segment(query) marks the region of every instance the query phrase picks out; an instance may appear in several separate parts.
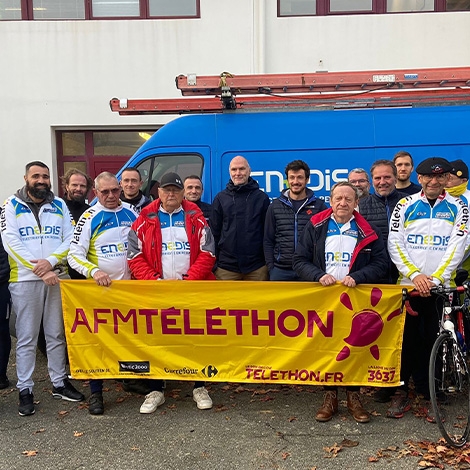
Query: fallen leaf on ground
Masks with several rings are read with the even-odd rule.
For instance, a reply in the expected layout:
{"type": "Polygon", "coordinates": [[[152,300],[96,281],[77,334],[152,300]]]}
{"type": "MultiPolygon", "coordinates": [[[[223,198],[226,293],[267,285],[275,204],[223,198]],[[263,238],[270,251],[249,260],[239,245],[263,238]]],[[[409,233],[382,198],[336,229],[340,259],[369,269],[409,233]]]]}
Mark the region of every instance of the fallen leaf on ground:
{"type": "Polygon", "coordinates": [[[38,454],[38,450],[25,450],[27,451],[23,451],[22,454],[28,457],[35,456],[38,454]]]}
{"type": "Polygon", "coordinates": [[[345,439],[338,445],[341,447],[353,447],[358,446],[359,442],[358,441],[348,440],[350,439],[345,439]]]}
{"type": "Polygon", "coordinates": [[[84,435],[84,432],[74,431],[74,437],[80,437],[84,435]]]}

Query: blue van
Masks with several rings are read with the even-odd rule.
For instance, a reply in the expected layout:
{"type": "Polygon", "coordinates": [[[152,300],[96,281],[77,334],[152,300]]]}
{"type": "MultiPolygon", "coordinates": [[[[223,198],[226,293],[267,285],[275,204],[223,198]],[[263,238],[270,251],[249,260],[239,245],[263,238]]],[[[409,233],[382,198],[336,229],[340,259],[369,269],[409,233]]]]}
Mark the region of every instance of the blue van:
{"type": "Polygon", "coordinates": [[[368,170],[376,159],[392,159],[396,151],[403,150],[410,152],[416,163],[430,156],[441,156],[450,160],[462,159],[470,163],[470,105],[387,108],[260,112],[245,112],[241,110],[219,114],[183,115],[168,123],[152,136],[131,158],[124,167],[138,167],[144,180],[143,190],[145,194],[156,197],[159,179],[169,171],[177,172],[183,178],[192,174],[200,175],[204,185],[203,201],[210,202],[218,192],[224,188],[229,179],[229,162],[234,156],[242,155],[249,161],[253,177],[271,198],[278,197],[285,184],[284,167],[293,159],[305,160],[311,168],[309,187],[328,202],[330,190],[334,183],[346,179],[350,170],[358,167],[368,170]]]}

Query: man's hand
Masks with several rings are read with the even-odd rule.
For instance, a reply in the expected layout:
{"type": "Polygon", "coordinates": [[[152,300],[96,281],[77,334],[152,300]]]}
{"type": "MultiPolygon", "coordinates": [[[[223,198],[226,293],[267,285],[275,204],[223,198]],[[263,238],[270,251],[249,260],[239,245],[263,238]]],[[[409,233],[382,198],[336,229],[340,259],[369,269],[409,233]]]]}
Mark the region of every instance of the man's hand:
{"type": "Polygon", "coordinates": [[[356,286],[356,282],[355,281],[351,276],[347,275],[341,282],[342,282],[342,284],[348,287],[354,287],[356,286]]]}
{"type": "Polygon", "coordinates": [[[107,287],[111,285],[112,281],[108,274],[103,271],[99,270],[94,273],[93,278],[97,284],[98,285],[107,287]]]}
{"type": "Polygon", "coordinates": [[[419,293],[421,297],[427,297],[431,296],[430,289],[436,286],[431,282],[432,278],[431,276],[427,276],[424,274],[419,274],[412,281],[416,289],[419,293]]]}
{"type": "Polygon", "coordinates": [[[41,278],[44,282],[46,285],[51,286],[57,285],[59,282],[59,278],[55,272],[51,271],[48,272],[41,276],[41,278]]]}
{"type": "Polygon", "coordinates": [[[319,281],[323,287],[324,285],[324,287],[332,285],[336,283],[336,280],[332,275],[328,274],[324,274],[319,280],[319,281]]]}
{"type": "Polygon", "coordinates": [[[38,259],[36,260],[30,260],[30,262],[35,264],[35,266],[32,271],[33,271],[33,273],[42,278],[46,273],[50,272],[53,268],[53,267],[48,260],[44,259],[38,259]]]}

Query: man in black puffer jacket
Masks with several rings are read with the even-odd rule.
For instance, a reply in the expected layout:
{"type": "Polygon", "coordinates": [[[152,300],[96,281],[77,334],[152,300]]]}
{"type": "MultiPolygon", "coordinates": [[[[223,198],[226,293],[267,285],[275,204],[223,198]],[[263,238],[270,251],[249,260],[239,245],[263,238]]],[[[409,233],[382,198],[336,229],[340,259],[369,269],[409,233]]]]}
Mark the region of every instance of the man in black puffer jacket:
{"type": "Polygon", "coordinates": [[[231,178],[225,189],[216,195],[212,205],[211,229],[214,236],[216,246],[217,266],[215,273],[217,279],[226,280],[268,280],[268,272],[265,261],[263,249],[263,238],[266,213],[270,202],[268,196],[260,190],[257,182],[250,177],[251,169],[246,159],[241,156],[235,156],[230,163],[230,174],[231,178]]]}
{"type": "MultiPolygon", "coordinates": [[[[359,200],[359,213],[370,223],[374,224],[380,231],[386,250],[388,245],[389,225],[390,217],[398,201],[408,196],[396,190],[397,174],[397,170],[393,162],[388,160],[377,160],[372,166],[370,170],[374,192],[368,196],[359,200]]],[[[386,276],[379,283],[395,284],[398,278],[398,270],[391,261],[387,250],[388,268],[386,276]]]]}
{"type": "MultiPolygon", "coordinates": [[[[389,222],[392,213],[398,201],[408,196],[396,190],[397,176],[397,170],[395,165],[392,161],[386,160],[377,160],[372,166],[370,170],[374,192],[365,198],[359,200],[359,212],[369,223],[373,223],[379,229],[383,239],[387,255],[387,263],[388,268],[385,277],[379,282],[389,284],[396,284],[399,274],[398,270],[390,258],[388,251],[389,222]]],[[[395,391],[395,388],[381,387],[383,388],[377,388],[374,394],[374,400],[378,402],[388,402],[395,391]]]]}
{"type": "Polygon", "coordinates": [[[284,280],[291,281],[298,281],[299,279],[292,267],[292,258],[301,234],[305,226],[313,215],[327,209],[325,202],[316,198],[313,191],[306,187],[310,176],[310,169],[304,161],[296,160],[289,163],[284,169],[289,187],[282,192],[279,198],[275,199],[269,207],[266,216],[264,239],[264,253],[271,280],[278,281],[284,280]]]}

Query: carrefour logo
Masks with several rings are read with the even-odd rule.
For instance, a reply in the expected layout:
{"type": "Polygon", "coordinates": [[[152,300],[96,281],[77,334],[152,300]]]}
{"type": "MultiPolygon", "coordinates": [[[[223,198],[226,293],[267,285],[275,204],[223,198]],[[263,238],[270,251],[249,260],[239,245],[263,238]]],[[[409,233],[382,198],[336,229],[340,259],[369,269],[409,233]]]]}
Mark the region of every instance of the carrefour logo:
{"type": "Polygon", "coordinates": [[[432,246],[436,246],[447,247],[450,237],[451,236],[432,235],[410,234],[407,237],[407,242],[414,245],[432,246]]]}
{"type": "Polygon", "coordinates": [[[122,253],[123,252],[127,251],[127,242],[123,243],[111,244],[101,246],[101,250],[102,254],[122,253]]]}
{"type": "Polygon", "coordinates": [[[19,230],[20,236],[24,237],[34,235],[60,235],[61,231],[61,226],[50,226],[46,225],[42,227],[42,231],[38,226],[30,226],[20,227],[19,230]]]}
{"type": "Polygon", "coordinates": [[[351,258],[351,254],[347,252],[326,252],[326,261],[329,262],[346,262],[344,263],[350,262],[351,258]]]}

